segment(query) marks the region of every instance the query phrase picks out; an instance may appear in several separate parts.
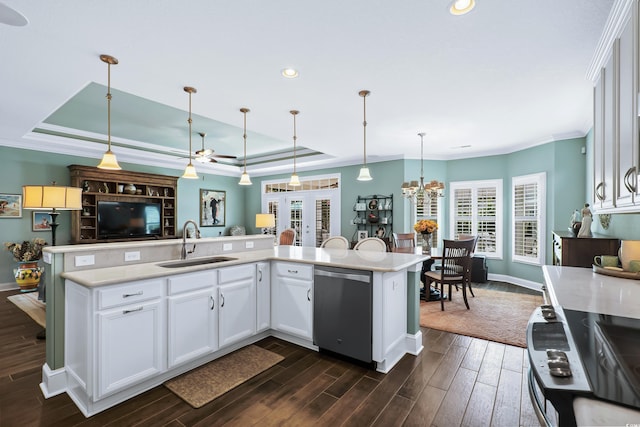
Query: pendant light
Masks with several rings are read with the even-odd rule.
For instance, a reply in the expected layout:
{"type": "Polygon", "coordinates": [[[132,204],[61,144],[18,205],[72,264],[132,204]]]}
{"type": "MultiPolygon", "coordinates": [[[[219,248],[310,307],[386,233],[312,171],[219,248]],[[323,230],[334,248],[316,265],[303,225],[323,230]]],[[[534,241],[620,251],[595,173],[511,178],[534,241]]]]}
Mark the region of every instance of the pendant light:
{"type": "Polygon", "coordinates": [[[362,181],[368,181],[372,180],[372,176],[370,174],[369,169],[366,162],[366,127],[367,123],[366,120],[366,97],[371,93],[367,90],[363,90],[358,93],[363,99],[364,113],[363,130],[364,140],[363,138],[364,144],[364,156],[363,165],[360,170],[359,177],[358,175],[357,180],[362,181]]]}
{"type": "Polygon", "coordinates": [[[184,87],[184,91],[189,94],[189,115],[188,119],[189,129],[189,162],[183,174],[182,178],[191,179],[197,179],[198,177],[196,170],[192,163],[192,129],[191,106],[191,98],[193,93],[197,93],[196,89],[192,87],[184,87]]]}
{"type": "Polygon", "coordinates": [[[296,110],[291,110],[290,112],[293,116],[293,121],[294,125],[293,128],[294,132],[293,139],[294,144],[293,153],[293,172],[290,179],[289,184],[290,186],[297,187],[301,185],[298,175],[296,173],[296,142],[297,138],[296,133],[296,116],[300,112],[296,110]]]}
{"type": "Polygon", "coordinates": [[[252,185],[249,175],[246,170],[246,140],[247,136],[246,131],[246,113],[251,111],[247,108],[242,107],[239,111],[243,113],[243,126],[244,132],[243,130],[244,152],[244,170],[239,181],[239,185],[252,185]]]}
{"type": "Polygon", "coordinates": [[[99,57],[102,61],[108,64],[108,88],[106,98],[107,98],[108,112],[108,150],[104,154],[100,163],[97,167],[101,169],[110,170],[121,170],[121,168],[117,161],[115,154],[111,150],[111,126],[110,121],[111,101],[112,97],[110,91],[110,66],[118,64],[118,60],[112,56],[103,54],[99,57]]]}

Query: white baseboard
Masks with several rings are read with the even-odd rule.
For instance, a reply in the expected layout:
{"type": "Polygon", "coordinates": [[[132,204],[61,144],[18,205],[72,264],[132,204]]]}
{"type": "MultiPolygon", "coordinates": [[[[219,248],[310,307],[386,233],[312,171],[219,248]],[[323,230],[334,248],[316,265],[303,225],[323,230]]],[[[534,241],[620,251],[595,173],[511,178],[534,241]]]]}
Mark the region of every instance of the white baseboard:
{"type": "Polygon", "coordinates": [[[422,351],[424,347],[422,343],[422,333],[419,329],[418,332],[412,335],[408,333],[405,338],[406,348],[407,352],[415,356],[419,355],[422,351]]]}
{"type": "Polygon", "coordinates": [[[494,274],[488,273],[488,280],[504,282],[510,283],[519,286],[533,290],[540,291],[542,287],[542,283],[527,280],[507,275],[498,274],[494,274]]]}
{"type": "Polygon", "coordinates": [[[42,381],[40,385],[41,390],[45,398],[49,398],[57,395],[66,392],[67,388],[67,381],[65,369],[61,368],[56,370],[51,370],[45,362],[42,369],[42,381]]]}

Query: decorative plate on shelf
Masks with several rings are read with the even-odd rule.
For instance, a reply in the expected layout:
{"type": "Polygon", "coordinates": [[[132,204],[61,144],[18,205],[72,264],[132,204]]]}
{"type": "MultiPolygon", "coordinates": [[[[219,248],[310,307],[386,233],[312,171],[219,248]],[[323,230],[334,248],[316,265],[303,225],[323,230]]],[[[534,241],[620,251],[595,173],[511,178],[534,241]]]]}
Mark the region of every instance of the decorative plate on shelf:
{"type": "Polygon", "coordinates": [[[370,210],[377,210],[378,208],[378,200],[376,199],[372,199],[369,203],[368,207],[369,207],[370,210]]]}

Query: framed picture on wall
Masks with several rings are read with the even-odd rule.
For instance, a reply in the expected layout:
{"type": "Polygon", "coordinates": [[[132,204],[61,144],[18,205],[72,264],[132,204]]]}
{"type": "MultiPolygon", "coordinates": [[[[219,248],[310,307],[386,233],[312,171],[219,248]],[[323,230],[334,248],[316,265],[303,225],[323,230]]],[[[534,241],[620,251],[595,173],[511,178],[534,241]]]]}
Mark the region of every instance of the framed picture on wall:
{"type": "Polygon", "coordinates": [[[368,231],[366,230],[359,230],[358,233],[358,241],[368,238],[368,231]]]}
{"type": "Polygon", "coordinates": [[[226,222],[226,191],[214,190],[200,189],[200,227],[224,227],[226,222]]]}
{"type": "Polygon", "coordinates": [[[33,211],[32,214],[32,231],[51,231],[51,218],[49,212],[33,211]]]}
{"type": "Polygon", "coordinates": [[[0,194],[0,218],[22,218],[22,195],[14,194],[0,194]]]}

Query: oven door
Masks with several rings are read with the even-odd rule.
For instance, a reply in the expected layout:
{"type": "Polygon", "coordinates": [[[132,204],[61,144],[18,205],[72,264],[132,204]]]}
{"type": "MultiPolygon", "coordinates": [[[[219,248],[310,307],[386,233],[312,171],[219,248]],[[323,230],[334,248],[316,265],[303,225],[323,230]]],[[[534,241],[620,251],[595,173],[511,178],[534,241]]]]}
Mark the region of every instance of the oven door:
{"type": "Polygon", "coordinates": [[[541,308],[537,308],[530,317],[527,327],[527,351],[529,359],[529,393],[536,413],[541,423],[548,426],[553,425],[552,420],[557,417],[557,424],[563,426],[575,426],[576,422],[573,407],[573,398],[578,395],[587,396],[591,395],[591,388],[585,371],[565,320],[561,311],[556,312],[556,317],[551,319],[545,319],[541,308]],[[556,368],[558,359],[549,355],[561,354],[570,372],[558,372],[556,368]]]}

